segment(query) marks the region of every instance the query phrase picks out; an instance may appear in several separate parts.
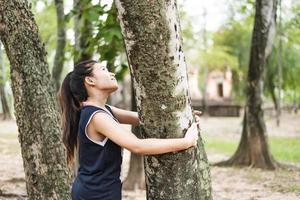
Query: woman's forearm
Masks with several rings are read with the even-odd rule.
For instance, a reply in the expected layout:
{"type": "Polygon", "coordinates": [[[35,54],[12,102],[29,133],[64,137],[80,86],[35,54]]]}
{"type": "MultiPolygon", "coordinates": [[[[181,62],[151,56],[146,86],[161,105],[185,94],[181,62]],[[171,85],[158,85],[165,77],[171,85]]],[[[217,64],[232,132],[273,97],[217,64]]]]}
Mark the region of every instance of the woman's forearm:
{"type": "Polygon", "coordinates": [[[135,149],[135,153],[145,155],[151,155],[160,154],[164,153],[175,152],[186,149],[191,146],[190,141],[189,141],[185,138],[164,139],[163,139],[150,138],[148,139],[139,139],[139,143],[135,149]]]}
{"type": "Polygon", "coordinates": [[[134,119],[132,123],[132,125],[136,126],[140,125],[139,117],[138,116],[138,112],[134,112],[134,119]]]}

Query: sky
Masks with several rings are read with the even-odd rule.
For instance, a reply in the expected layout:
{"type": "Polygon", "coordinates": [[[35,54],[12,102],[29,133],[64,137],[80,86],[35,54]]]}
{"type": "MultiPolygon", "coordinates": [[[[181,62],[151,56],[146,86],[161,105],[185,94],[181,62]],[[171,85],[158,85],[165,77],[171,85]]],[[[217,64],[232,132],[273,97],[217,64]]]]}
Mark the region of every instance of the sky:
{"type": "MultiPolygon", "coordinates": [[[[220,26],[226,21],[229,16],[229,8],[230,2],[233,2],[234,0],[177,0],[178,5],[179,9],[183,9],[184,12],[186,12],[192,23],[193,31],[197,32],[205,27],[205,30],[209,32],[213,32],[217,31],[220,26]]],[[[290,7],[297,2],[299,4],[300,0],[282,0],[285,7],[290,7]]],[[[65,13],[68,13],[72,8],[72,1],[67,0],[69,1],[65,1],[65,13]]],[[[111,5],[113,0],[92,0],[96,5],[99,1],[103,4],[111,5]]],[[[44,6],[42,2],[38,0],[37,9],[42,11],[44,6]]]]}
{"type": "Polygon", "coordinates": [[[207,31],[216,31],[222,24],[226,20],[228,15],[227,16],[228,8],[226,8],[226,6],[228,4],[228,0],[178,0],[178,5],[182,5],[182,9],[192,18],[192,22],[193,27],[195,30],[199,30],[202,25],[203,27],[204,23],[204,19],[206,18],[206,20],[205,27],[207,31]]]}
{"type": "MultiPolygon", "coordinates": [[[[224,21],[226,19],[227,15],[227,10],[226,5],[228,4],[228,0],[177,0],[178,4],[183,6],[178,6],[181,8],[193,19],[193,28],[195,28],[195,30],[199,30],[200,28],[203,24],[203,14],[204,8],[206,11],[206,18],[207,20],[206,27],[208,31],[216,31],[224,21]]],[[[72,1],[66,1],[66,12],[68,12],[72,7],[72,1]]],[[[111,5],[112,0],[101,0],[101,4],[106,4],[111,5]]],[[[100,0],[92,0],[96,3],[100,2],[98,1],[100,0]]]]}
{"type": "MultiPolygon", "coordinates": [[[[205,27],[207,31],[216,31],[224,22],[228,17],[229,5],[232,0],[177,0],[180,9],[183,9],[193,21],[193,27],[196,31],[200,29],[204,24],[206,20],[205,27]],[[204,17],[204,10],[206,13],[206,17],[204,17]]],[[[300,0],[282,0],[283,4],[288,7],[290,7],[297,2],[299,4],[300,0]]],[[[69,1],[65,1],[65,12],[68,13],[72,7],[72,1],[67,0],[69,1]]],[[[101,2],[101,4],[107,4],[111,6],[112,0],[91,0],[95,3],[101,2]]],[[[37,10],[42,10],[44,6],[42,2],[38,0],[37,10]]]]}

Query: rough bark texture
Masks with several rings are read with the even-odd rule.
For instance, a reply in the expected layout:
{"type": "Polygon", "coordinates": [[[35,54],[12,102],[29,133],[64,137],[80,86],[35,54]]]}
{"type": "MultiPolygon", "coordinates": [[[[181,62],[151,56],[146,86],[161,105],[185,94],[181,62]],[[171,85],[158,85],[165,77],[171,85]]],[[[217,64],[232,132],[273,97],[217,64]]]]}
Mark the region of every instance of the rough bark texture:
{"type": "Polygon", "coordinates": [[[0,0],[0,36],[3,43],[11,65],[11,76],[15,110],[20,142],[26,181],[26,186],[29,199],[54,199],[61,200],[69,199],[70,189],[70,174],[66,167],[65,154],[62,144],[61,139],[59,123],[59,116],[54,89],[49,82],[51,81],[48,67],[45,56],[45,51],[38,34],[38,30],[27,1],[21,0],[0,0]]]}
{"type": "Polygon", "coordinates": [[[64,14],[64,5],[63,0],[55,0],[56,11],[57,19],[57,41],[56,52],[54,60],[54,64],[52,72],[52,79],[54,82],[57,92],[60,86],[60,79],[64,64],[64,58],[66,42],[66,36],[64,14]]]}
{"type": "MultiPolygon", "coordinates": [[[[117,0],[116,4],[118,11],[126,48],[131,74],[133,78],[138,110],[141,123],[141,133],[144,138],[174,138],[183,137],[185,132],[193,120],[192,110],[190,104],[186,67],[183,55],[179,21],[177,14],[177,7],[176,2],[170,0],[166,1],[160,0],[156,1],[136,0],[117,0]]],[[[211,192],[210,172],[205,151],[204,150],[202,140],[199,139],[198,147],[190,149],[186,151],[153,156],[145,156],[144,160],[146,177],[147,200],[164,200],[168,199],[193,200],[212,199],[211,192]]]]}
{"type": "Polygon", "coordinates": [[[266,129],[263,116],[262,101],[263,77],[267,59],[271,52],[275,33],[276,8],[277,4],[277,0],[256,0],[256,9],[254,27],[253,32],[248,76],[247,93],[247,99],[244,118],[242,135],[240,143],[237,150],[231,159],[218,164],[223,165],[238,165],[262,168],[273,169],[277,166],[278,162],[275,162],[269,151],[267,140],[266,129]]]}
{"type": "Polygon", "coordinates": [[[8,120],[12,118],[12,117],[9,106],[5,90],[5,78],[6,80],[5,74],[6,76],[5,69],[3,59],[3,51],[2,44],[0,41],[0,95],[3,114],[2,119],[4,120],[8,120]]]}
{"type": "Polygon", "coordinates": [[[74,63],[77,63],[82,61],[91,59],[93,55],[93,52],[90,52],[88,48],[89,44],[88,41],[90,40],[88,39],[92,37],[92,23],[87,19],[82,17],[82,14],[86,8],[90,5],[91,5],[91,0],[74,0],[73,2],[76,13],[74,20],[75,28],[74,26],[75,34],[75,54],[74,63]]]}

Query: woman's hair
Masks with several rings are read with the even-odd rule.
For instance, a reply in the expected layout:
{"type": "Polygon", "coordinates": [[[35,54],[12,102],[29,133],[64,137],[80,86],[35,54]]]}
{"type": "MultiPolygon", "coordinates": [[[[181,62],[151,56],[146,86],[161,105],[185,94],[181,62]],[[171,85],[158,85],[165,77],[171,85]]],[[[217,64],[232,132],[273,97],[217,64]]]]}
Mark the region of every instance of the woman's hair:
{"type": "Polygon", "coordinates": [[[68,73],[62,83],[59,94],[59,98],[62,115],[62,119],[63,137],[62,139],[67,151],[67,162],[70,167],[73,164],[74,154],[77,147],[78,135],[79,120],[80,116],[81,102],[87,100],[88,95],[85,87],[84,82],[86,76],[92,76],[93,65],[98,62],[92,60],[88,60],[76,64],[73,71],[68,73]]]}

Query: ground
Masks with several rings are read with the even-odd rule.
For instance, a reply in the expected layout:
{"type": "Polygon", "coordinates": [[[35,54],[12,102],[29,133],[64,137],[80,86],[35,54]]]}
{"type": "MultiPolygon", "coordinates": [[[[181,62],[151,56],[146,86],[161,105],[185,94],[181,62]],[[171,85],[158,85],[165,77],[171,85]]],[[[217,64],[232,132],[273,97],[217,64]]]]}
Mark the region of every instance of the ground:
{"type": "MultiPolygon", "coordinates": [[[[295,200],[300,199],[300,170],[284,170],[268,171],[256,169],[244,168],[231,168],[211,167],[213,191],[214,200],[295,200]]],[[[14,121],[0,121],[0,200],[25,199],[26,193],[20,148],[17,137],[17,127],[14,121]]],[[[242,125],[242,118],[220,118],[202,117],[201,121],[202,133],[213,137],[225,137],[230,140],[234,140],[238,141],[240,136],[242,125]]],[[[300,119],[299,115],[284,114],[281,125],[278,129],[275,124],[275,120],[266,116],[268,134],[271,136],[282,137],[289,137],[299,139],[300,135],[300,126],[298,126],[300,119]]],[[[123,200],[145,200],[145,191],[140,190],[134,191],[123,191],[123,200]]],[[[208,155],[209,161],[213,163],[227,158],[227,155],[208,150],[208,155]]],[[[122,175],[123,179],[128,170],[129,156],[129,152],[125,151],[122,169],[122,175]]]]}

